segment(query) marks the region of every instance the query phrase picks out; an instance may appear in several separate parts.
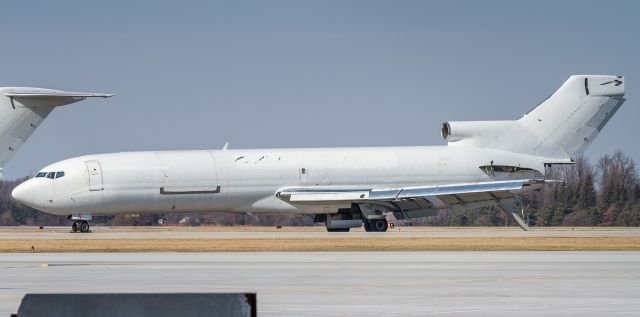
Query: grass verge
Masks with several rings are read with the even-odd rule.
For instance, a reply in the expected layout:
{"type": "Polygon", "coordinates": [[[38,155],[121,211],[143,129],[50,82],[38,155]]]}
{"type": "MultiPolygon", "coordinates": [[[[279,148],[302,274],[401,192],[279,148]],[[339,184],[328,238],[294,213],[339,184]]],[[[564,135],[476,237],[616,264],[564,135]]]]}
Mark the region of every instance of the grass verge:
{"type": "Polygon", "coordinates": [[[72,239],[0,239],[0,253],[18,252],[56,253],[75,252],[279,252],[334,251],[350,252],[357,251],[640,251],[640,237],[524,237],[520,238],[502,237],[430,237],[408,238],[347,238],[273,238],[219,239],[213,238],[193,239],[172,238],[162,239],[88,239],[84,238],[72,239]]]}

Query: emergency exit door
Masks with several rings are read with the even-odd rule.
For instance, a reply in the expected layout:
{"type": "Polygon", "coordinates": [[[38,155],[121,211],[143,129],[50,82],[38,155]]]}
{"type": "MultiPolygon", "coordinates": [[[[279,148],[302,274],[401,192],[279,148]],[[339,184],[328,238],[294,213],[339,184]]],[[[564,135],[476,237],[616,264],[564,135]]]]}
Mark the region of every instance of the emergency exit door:
{"type": "Polygon", "coordinates": [[[100,191],[104,189],[103,184],[103,180],[101,168],[99,161],[95,160],[91,161],[85,161],[89,177],[89,191],[100,191]]]}

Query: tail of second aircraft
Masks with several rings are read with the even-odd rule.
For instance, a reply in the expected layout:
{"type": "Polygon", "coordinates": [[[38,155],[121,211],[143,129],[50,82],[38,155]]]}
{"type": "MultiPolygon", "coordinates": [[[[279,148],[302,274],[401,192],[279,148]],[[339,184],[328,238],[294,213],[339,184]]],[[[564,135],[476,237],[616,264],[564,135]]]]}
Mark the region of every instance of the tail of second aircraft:
{"type": "Polygon", "coordinates": [[[467,146],[492,148],[542,157],[550,163],[571,162],[585,150],[624,102],[624,78],[620,76],[594,75],[576,75],[570,77],[556,92],[528,113],[518,120],[506,121],[445,122],[442,126],[442,136],[453,146],[467,146]]]}
{"type": "Polygon", "coordinates": [[[0,182],[2,179],[2,169],[15,153],[26,141],[51,111],[56,107],[72,103],[92,97],[100,97],[104,98],[111,97],[111,94],[81,93],[38,88],[20,87],[4,87],[0,89],[0,182]]]}

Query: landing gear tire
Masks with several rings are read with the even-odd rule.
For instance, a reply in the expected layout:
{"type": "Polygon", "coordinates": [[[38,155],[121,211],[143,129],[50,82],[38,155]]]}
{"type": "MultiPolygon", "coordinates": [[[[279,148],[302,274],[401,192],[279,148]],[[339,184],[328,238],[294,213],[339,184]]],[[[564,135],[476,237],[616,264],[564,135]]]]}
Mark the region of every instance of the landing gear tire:
{"type": "Polygon", "coordinates": [[[78,232],[80,230],[78,221],[74,221],[72,225],[72,231],[74,232],[78,232]]]}
{"type": "Polygon", "coordinates": [[[80,232],[85,233],[89,232],[90,228],[90,226],[88,222],[86,221],[81,221],[79,225],[80,231],[80,232]]]}
{"type": "Polygon", "coordinates": [[[371,231],[376,232],[386,232],[388,227],[388,223],[386,219],[382,218],[384,219],[373,219],[369,221],[369,224],[371,231]]]}
{"type": "Polygon", "coordinates": [[[363,223],[365,231],[367,232],[371,232],[372,231],[370,222],[367,220],[366,219],[363,223]]]}
{"type": "Polygon", "coordinates": [[[350,230],[350,228],[327,228],[327,231],[330,232],[349,232],[350,230]]]}

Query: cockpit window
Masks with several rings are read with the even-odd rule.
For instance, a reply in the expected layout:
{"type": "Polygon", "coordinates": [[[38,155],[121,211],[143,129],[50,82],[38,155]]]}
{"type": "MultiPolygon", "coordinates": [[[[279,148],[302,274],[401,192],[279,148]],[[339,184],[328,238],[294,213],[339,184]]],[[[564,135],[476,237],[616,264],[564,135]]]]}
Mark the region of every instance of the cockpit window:
{"type": "Polygon", "coordinates": [[[63,171],[60,171],[56,172],[38,172],[35,176],[35,178],[40,178],[45,177],[51,179],[55,179],[60,178],[65,176],[65,172],[63,171]]]}

